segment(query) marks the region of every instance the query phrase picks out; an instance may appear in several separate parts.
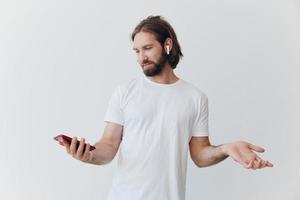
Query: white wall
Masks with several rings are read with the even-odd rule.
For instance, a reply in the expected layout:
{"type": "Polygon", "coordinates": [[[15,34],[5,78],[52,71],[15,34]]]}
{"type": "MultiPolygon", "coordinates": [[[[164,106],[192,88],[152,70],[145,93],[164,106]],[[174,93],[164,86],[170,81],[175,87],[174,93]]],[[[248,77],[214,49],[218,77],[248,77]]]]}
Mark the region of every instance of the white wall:
{"type": "Polygon", "coordinates": [[[60,132],[84,137],[91,143],[96,142],[101,136],[104,125],[103,119],[111,92],[120,83],[131,79],[142,73],[131,48],[130,34],[136,24],[145,16],[159,14],[165,17],[175,28],[185,56],[176,70],[178,76],[195,84],[209,96],[211,141],[214,145],[242,139],[263,146],[267,151],[261,156],[274,163],[275,168],[252,171],[246,170],[230,158],[216,166],[198,169],[189,161],[186,196],[188,200],[204,199],[261,200],[300,200],[299,122],[300,98],[299,90],[300,80],[300,5],[299,1],[260,0],[198,1],[143,1],[137,0],[129,2],[118,1],[30,0],[26,1],[8,0],[0,2],[0,164],[0,199],[6,200],[105,199],[109,190],[116,163],[116,158],[111,164],[103,166],[88,165],[75,160],[66,153],[52,138],[60,132]]]}

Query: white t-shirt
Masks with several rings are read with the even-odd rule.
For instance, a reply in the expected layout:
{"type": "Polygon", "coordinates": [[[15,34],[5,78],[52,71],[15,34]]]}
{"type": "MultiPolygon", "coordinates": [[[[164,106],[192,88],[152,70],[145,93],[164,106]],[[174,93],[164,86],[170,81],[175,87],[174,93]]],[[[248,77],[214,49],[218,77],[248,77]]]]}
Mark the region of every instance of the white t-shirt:
{"type": "Polygon", "coordinates": [[[206,96],[203,92],[193,85],[181,79],[172,84],[161,84],[150,80],[144,74],[142,76],[132,80],[123,85],[118,86],[111,97],[107,111],[104,120],[106,122],[112,122],[123,125],[123,137],[119,149],[119,154],[117,168],[109,195],[109,200],[185,200],[185,191],[187,160],[189,148],[189,142],[192,136],[208,136],[208,101],[206,96]]]}

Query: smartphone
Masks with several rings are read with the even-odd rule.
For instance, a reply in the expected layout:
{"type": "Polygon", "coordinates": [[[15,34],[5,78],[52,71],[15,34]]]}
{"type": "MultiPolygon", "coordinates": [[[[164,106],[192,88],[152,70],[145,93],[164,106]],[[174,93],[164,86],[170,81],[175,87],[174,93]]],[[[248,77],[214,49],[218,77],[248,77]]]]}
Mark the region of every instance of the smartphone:
{"type": "MultiPolygon", "coordinates": [[[[72,138],[63,134],[59,134],[61,135],[56,135],[58,136],[54,137],[54,140],[59,141],[60,139],[61,138],[68,142],[70,144],[71,144],[72,138]]],[[[90,145],[90,151],[91,151],[97,148],[93,147],[95,146],[90,145]]],[[[80,142],[81,141],[77,140],[77,149],[79,146],[80,142]]],[[[84,150],[86,145],[85,143],[84,150]]]]}

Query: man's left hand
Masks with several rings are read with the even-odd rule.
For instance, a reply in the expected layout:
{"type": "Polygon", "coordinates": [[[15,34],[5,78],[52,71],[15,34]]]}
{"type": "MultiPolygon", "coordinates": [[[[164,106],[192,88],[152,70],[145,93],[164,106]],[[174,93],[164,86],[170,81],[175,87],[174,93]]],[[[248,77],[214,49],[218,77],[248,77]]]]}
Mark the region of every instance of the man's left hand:
{"type": "Polygon", "coordinates": [[[241,141],[231,143],[222,145],[222,151],[244,167],[248,169],[252,169],[254,170],[263,168],[268,167],[273,167],[273,164],[268,161],[261,159],[254,151],[256,152],[263,153],[265,150],[261,147],[245,142],[241,141]]]}

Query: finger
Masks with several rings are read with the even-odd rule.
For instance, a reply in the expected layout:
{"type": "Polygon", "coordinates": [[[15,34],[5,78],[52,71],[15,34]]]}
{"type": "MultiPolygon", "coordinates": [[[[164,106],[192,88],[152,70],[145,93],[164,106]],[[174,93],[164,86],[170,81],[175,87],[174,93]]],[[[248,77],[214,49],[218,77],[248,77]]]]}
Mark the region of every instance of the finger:
{"type": "Polygon", "coordinates": [[[250,161],[246,167],[248,169],[252,168],[253,163],[253,159],[252,161],[250,161]]]}
{"type": "Polygon", "coordinates": [[[265,167],[266,162],[258,156],[257,155],[255,159],[257,164],[256,169],[259,169],[265,167]]]}
{"type": "Polygon", "coordinates": [[[250,168],[252,168],[254,165],[255,159],[256,161],[257,155],[253,152],[251,152],[247,154],[246,153],[245,157],[247,161],[247,163],[250,163],[248,164],[252,163],[251,164],[250,168]]]}
{"type": "Polygon", "coordinates": [[[90,144],[88,144],[90,143],[86,144],[85,151],[82,159],[85,163],[86,162],[89,160],[90,156],[90,144]]]}
{"type": "Polygon", "coordinates": [[[71,143],[70,147],[70,151],[73,157],[74,155],[75,157],[77,145],[77,137],[73,137],[71,143]]]}
{"type": "Polygon", "coordinates": [[[256,157],[257,167],[256,169],[260,169],[264,167],[265,167],[266,162],[258,156],[256,157]]]}
{"type": "Polygon", "coordinates": [[[265,162],[267,162],[266,165],[268,167],[273,167],[274,165],[268,161],[265,162]]]}
{"type": "Polygon", "coordinates": [[[85,139],[83,138],[81,138],[79,146],[76,153],[76,157],[79,159],[81,159],[83,155],[83,151],[85,143],[85,139]]]}
{"type": "Polygon", "coordinates": [[[260,168],[271,167],[273,167],[273,164],[268,161],[263,161],[263,162],[260,168]]]}
{"type": "Polygon", "coordinates": [[[265,150],[265,149],[259,146],[253,145],[254,144],[249,144],[249,148],[257,152],[263,153],[265,150]]]}
{"type": "Polygon", "coordinates": [[[68,154],[69,153],[70,155],[70,144],[66,141],[63,139],[61,139],[61,141],[63,144],[63,145],[65,148],[68,154]]]}
{"type": "Polygon", "coordinates": [[[255,170],[260,168],[261,166],[262,160],[258,158],[254,160],[253,163],[252,169],[254,169],[255,170]]]}
{"type": "Polygon", "coordinates": [[[265,168],[267,165],[267,161],[263,160],[261,164],[260,169],[263,168],[265,168]]]}
{"type": "Polygon", "coordinates": [[[59,142],[60,145],[64,146],[64,139],[63,138],[59,138],[58,142],[59,142]]]}

